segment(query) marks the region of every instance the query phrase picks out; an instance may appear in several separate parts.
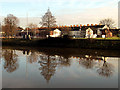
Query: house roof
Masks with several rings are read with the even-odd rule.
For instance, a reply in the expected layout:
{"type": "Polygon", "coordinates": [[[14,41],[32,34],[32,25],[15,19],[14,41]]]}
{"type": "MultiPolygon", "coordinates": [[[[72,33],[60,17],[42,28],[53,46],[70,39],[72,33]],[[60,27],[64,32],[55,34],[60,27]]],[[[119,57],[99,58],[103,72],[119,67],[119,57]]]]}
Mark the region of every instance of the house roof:
{"type": "Polygon", "coordinates": [[[90,28],[94,31],[95,31],[99,28],[102,28],[106,25],[95,25],[93,26],[87,26],[75,27],[70,27],[73,29],[70,31],[79,31],[79,29],[84,30],[85,30],[89,28],[90,28]]]}
{"type": "MultiPolygon", "coordinates": [[[[102,28],[106,25],[93,25],[91,26],[78,26],[66,27],[68,26],[64,27],[52,27],[51,30],[53,30],[57,29],[62,30],[62,28],[71,28],[70,32],[71,31],[79,31],[79,29],[84,30],[88,29],[89,28],[93,29],[91,30],[96,30],[98,28],[102,28]]],[[[41,27],[41,28],[38,29],[40,30],[47,30],[49,28],[45,27],[41,27]]]]}

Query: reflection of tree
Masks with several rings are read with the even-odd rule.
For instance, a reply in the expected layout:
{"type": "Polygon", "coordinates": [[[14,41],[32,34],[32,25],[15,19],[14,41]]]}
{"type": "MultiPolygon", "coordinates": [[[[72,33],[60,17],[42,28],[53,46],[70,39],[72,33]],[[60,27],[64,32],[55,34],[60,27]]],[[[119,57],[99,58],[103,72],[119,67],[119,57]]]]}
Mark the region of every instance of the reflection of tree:
{"type": "Polygon", "coordinates": [[[63,66],[70,66],[70,59],[68,58],[60,57],[59,60],[60,60],[60,64],[63,66]]]}
{"type": "Polygon", "coordinates": [[[40,58],[41,60],[39,62],[41,66],[39,69],[41,70],[41,73],[47,81],[48,83],[51,77],[52,76],[53,76],[56,70],[57,69],[55,69],[57,65],[56,60],[56,59],[50,56],[46,55],[44,55],[40,56],[40,58]]]}
{"type": "Polygon", "coordinates": [[[38,56],[36,52],[31,51],[31,53],[29,57],[28,58],[28,62],[30,63],[37,62],[38,58],[38,56]]]}
{"type": "Polygon", "coordinates": [[[10,73],[16,70],[18,67],[17,59],[18,55],[14,53],[16,52],[12,50],[6,50],[3,52],[3,56],[5,61],[4,65],[4,69],[8,70],[6,71],[10,73]]]}
{"type": "Polygon", "coordinates": [[[107,77],[110,77],[113,73],[113,68],[114,68],[112,64],[108,63],[104,60],[103,66],[98,69],[97,71],[99,74],[99,75],[107,77]]]}
{"type": "Polygon", "coordinates": [[[80,59],[80,64],[86,68],[88,69],[93,68],[93,67],[95,64],[94,60],[89,57],[88,57],[84,59],[80,59]]]}

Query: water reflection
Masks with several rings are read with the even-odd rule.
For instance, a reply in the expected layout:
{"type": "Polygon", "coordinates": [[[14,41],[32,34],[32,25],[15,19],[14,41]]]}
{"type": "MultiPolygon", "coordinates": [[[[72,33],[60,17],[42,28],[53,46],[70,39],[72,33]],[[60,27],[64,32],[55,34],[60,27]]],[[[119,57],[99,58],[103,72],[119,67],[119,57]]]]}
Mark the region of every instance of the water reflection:
{"type": "MultiPolygon", "coordinates": [[[[108,78],[113,76],[115,72],[115,68],[114,64],[110,62],[109,57],[102,56],[96,55],[84,54],[70,55],[52,54],[48,54],[48,51],[46,54],[46,51],[43,52],[35,50],[30,50],[26,49],[18,50],[11,49],[5,48],[7,49],[3,49],[2,52],[3,64],[4,70],[5,70],[9,73],[15,72],[15,71],[19,70],[20,63],[19,62],[19,58],[21,57],[20,53],[22,52],[22,56],[23,54],[26,58],[26,63],[28,63],[32,66],[29,68],[32,69],[31,67],[34,67],[33,64],[37,65],[37,69],[35,69],[36,71],[39,70],[39,74],[43,77],[44,77],[44,80],[48,83],[50,82],[52,77],[54,77],[54,74],[55,76],[57,71],[58,73],[58,68],[62,67],[66,68],[70,68],[69,69],[71,73],[74,69],[78,69],[78,70],[82,67],[85,72],[87,73],[87,70],[89,70],[97,73],[94,73],[102,77],[108,78]],[[81,67],[76,68],[77,65],[81,67]]],[[[24,64],[23,61],[22,64],[24,64]]]]}
{"type": "Polygon", "coordinates": [[[4,69],[8,72],[10,73],[13,72],[18,69],[19,65],[17,61],[18,61],[18,57],[17,59],[18,56],[15,51],[16,50],[11,50],[7,49],[9,50],[3,50],[3,54],[2,55],[5,61],[4,64],[4,69]]]}
{"type": "Polygon", "coordinates": [[[29,55],[28,60],[28,62],[32,64],[33,63],[38,61],[38,54],[36,52],[32,51],[31,52],[30,56],[29,54],[26,55],[29,55]]]}
{"type": "MultiPolygon", "coordinates": [[[[77,59],[75,58],[79,59],[79,64],[83,67],[87,69],[91,69],[95,66],[97,65],[98,67],[97,72],[102,76],[109,77],[113,74],[114,70],[114,66],[110,63],[108,63],[106,58],[108,57],[103,57],[93,56],[87,55],[80,57],[82,56],[78,57],[75,57],[72,56],[68,58],[63,58],[65,57],[56,55],[52,56],[44,54],[40,54],[40,52],[37,52],[29,50],[24,50],[22,51],[24,55],[28,55],[28,62],[32,64],[33,63],[38,62],[40,64],[40,68],[38,69],[42,72],[41,73],[47,81],[48,83],[50,79],[55,73],[57,65],[58,66],[70,66],[71,64],[71,60],[70,58],[73,57],[72,59],[77,59]],[[100,61],[102,61],[103,65],[101,66],[99,65],[100,63],[100,61]],[[98,61],[99,61],[99,62],[95,62],[98,61]]],[[[17,61],[18,61],[18,55],[17,55],[15,50],[9,49],[5,49],[5,50],[3,49],[2,55],[5,61],[4,64],[4,69],[8,72],[10,73],[13,72],[18,69],[19,65],[17,61]]]]}
{"type": "Polygon", "coordinates": [[[81,64],[80,62],[80,64],[87,69],[89,69],[93,68],[96,63],[94,58],[91,57],[93,56],[84,55],[86,56],[81,58],[83,59],[80,59],[81,64]]]}
{"type": "Polygon", "coordinates": [[[109,77],[114,73],[114,66],[112,64],[107,62],[105,57],[104,60],[103,64],[97,71],[99,74],[100,75],[102,76],[109,77]]]}
{"type": "Polygon", "coordinates": [[[40,60],[37,62],[40,63],[40,67],[39,70],[41,70],[41,74],[43,75],[47,82],[49,82],[49,81],[54,74],[55,74],[56,68],[58,66],[70,66],[70,60],[65,58],[61,56],[55,55],[56,56],[51,56],[43,54],[40,55],[40,60]]]}
{"type": "Polygon", "coordinates": [[[101,57],[101,58],[100,57],[98,58],[98,56],[89,56],[89,55],[85,55],[85,57],[79,60],[79,62],[82,66],[85,67],[86,69],[92,69],[94,66],[97,66],[98,69],[97,69],[97,72],[100,76],[109,77],[114,73],[114,67],[113,64],[111,64],[111,63],[107,62],[107,59],[108,57],[101,57]],[[99,61],[99,62],[96,62],[96,61],[99,61]],[[100,64],[102,64],[101,66],[100,64]],[[102,61],[102,62],[101,61],[102,61]],[[101,62],[101,63],[100,63],[101,62]],[[103,64],[102,63],[103,63],[103,64]]]}
{"type": "Polygon", "coordinates": [[[39,60],[40,66],[39,70],[41,70],[41,73],[47,81],[48,83],[49,81],[52,75],[53,76],[55,74],[57,63],[55,58],[54,57],[52,58],[51,56],[47,55],[44,55],[40,56],[41,61],[40,59],[40,62],[39,60]]]}

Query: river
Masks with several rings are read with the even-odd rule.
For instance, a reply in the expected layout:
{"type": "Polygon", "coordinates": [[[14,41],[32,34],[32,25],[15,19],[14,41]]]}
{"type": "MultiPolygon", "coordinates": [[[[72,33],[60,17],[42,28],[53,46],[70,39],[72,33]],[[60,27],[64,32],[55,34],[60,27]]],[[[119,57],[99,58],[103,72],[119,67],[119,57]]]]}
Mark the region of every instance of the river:
{"type": "Polygon", "coordinates": [[[2,87],[5,88],[118,88],[118,59],[120,59],[119,52],[115,51],[103,50],[91,50],[83,49],[63,48],[40,48],[14,47],[2,47],[1,58],[0,64],[2,67],[2,87]]]}

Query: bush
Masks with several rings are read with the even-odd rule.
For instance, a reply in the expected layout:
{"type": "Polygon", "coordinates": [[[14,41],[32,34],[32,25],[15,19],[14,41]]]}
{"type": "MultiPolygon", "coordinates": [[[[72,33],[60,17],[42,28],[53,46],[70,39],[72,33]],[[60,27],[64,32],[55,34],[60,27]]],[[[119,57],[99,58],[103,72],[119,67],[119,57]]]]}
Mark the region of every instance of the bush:
{"type": "Polygon", "coordinates": [[[120,37],[120,34],[116,35],[119,37],[120,37]]]}
{"type": "Polygon", "coordinates": [[[68,39],[70,37],[68,35],[64,35],[63,37],[64,39],[68,39]]]}

